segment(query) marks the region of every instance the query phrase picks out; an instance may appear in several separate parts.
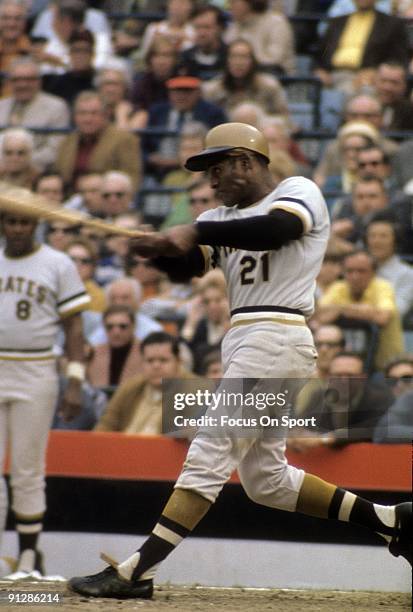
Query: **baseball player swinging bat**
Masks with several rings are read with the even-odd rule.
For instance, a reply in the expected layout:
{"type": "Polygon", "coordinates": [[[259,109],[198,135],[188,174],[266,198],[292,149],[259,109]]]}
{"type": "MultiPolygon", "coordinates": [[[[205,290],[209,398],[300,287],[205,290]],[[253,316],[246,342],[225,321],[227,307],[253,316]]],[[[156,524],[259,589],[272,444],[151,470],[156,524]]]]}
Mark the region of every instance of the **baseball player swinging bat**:
{"type": "Polygon", "coordinates": [[[3,211],[16,214],[28,215],[46,220],[56,220],[75,225],[82,225],[93,228],[107,234],[115,234],[135,238],[142,236],[144,232],[137,230],[130,230],[102,220],[86,216],[84,213],[66,209],[51,202],[27,189],[16,187],[5,182],[0,181],[0,212],[3,211]]]}

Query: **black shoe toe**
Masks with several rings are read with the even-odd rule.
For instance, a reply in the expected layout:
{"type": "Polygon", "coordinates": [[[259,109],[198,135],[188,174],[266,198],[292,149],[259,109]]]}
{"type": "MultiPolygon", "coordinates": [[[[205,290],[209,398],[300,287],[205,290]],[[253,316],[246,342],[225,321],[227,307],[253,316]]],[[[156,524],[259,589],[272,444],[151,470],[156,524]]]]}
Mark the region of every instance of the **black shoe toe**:
{"type": "Polygon", "coordinates": [[[125,580],[120,577],[115,569],[109,566],[102,571],[96,574],[83,577],[76,577],[72,578],[68,581],[68,585],[71,590],[84,596],[91,597],[115,598],[119,599],[138,598],[148,599],[152,597],[153,591],[153,580],[138,581],[134,582],[125,580]]]}

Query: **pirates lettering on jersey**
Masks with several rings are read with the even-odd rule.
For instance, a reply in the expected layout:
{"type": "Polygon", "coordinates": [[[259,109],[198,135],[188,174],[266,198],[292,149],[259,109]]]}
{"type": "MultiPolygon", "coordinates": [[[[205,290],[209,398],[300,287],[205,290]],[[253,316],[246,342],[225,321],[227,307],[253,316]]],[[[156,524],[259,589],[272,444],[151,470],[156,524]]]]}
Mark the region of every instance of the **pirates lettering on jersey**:
{"type": "Polygon", "coordinates": [[[10,292],[34,299],[39,304],[44,303],[46,299],[48,290],[44,286],[39,284],[32,280],[19,276],[10,276],[4,277],[0,277],[0,293],[5,292],[3,293],[10,292]]]}

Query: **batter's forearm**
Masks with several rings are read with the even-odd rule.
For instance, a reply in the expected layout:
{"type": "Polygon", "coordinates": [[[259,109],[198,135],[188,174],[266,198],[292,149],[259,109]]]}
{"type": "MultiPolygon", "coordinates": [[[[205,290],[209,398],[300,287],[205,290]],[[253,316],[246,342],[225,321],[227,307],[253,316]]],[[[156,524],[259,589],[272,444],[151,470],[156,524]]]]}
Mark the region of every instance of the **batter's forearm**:
{"type": "Polygon", "coordinates": [[[224,246],[255,251],[268,250],[277,250],[292,240],[297,240],[303,235],[303,222],[295,215],[282,210],[278,210],[273,214],[264,215],[227,221],[200,221],[195,224],[199,234],[199,244],[207,244],[213,246],[224,246]]]}

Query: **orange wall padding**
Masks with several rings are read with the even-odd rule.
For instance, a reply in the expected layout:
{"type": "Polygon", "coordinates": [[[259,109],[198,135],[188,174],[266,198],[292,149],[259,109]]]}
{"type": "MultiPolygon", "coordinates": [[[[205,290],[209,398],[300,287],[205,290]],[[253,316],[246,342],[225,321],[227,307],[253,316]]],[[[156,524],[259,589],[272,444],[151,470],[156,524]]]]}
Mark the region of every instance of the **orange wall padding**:
{"type": "MultiPolygon", "coordinates": [[[[53,476],[174,481],[178,475],[185,457],[188,442],[160,436],[142,436],[113,433],[53,430],[50,435],[47,460],[47,474],[53,476]]],[[[349,445],[340,449],[319,448],[304,454],[288,452],[289,461],[294,465],[340,486],[352,489],[407,492],[411,490],[412,479],[411,464],[411,445],[381,445],[361,443],[349,445]]],[[[230,482],[239,482],[235,473],[230,482]]]]}

